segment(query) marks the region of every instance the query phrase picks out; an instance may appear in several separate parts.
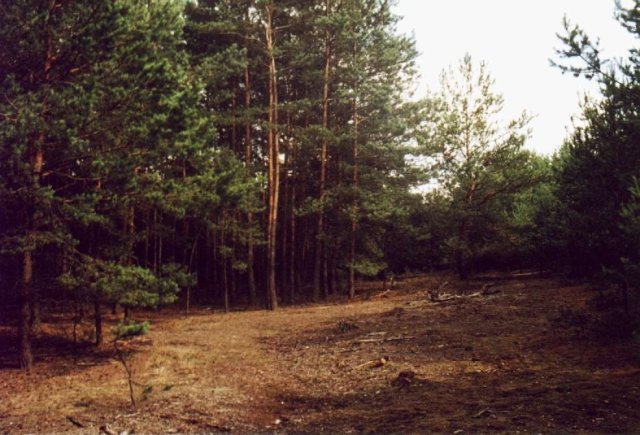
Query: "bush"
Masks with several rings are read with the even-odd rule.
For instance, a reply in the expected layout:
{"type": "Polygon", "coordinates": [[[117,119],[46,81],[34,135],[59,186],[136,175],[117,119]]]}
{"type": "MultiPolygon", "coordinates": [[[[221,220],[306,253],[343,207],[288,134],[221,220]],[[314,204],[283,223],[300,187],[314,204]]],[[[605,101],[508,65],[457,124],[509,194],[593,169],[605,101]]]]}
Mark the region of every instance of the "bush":
{"type": "Polygon", "coordinates": [[[125,322],[121,322],[114,328],[112,332],[116,337],[118,339],[144,335],[148,334],[150,328],[150,324],[148,321],[140,322],[135,322],[127,321],[125,322]]]}

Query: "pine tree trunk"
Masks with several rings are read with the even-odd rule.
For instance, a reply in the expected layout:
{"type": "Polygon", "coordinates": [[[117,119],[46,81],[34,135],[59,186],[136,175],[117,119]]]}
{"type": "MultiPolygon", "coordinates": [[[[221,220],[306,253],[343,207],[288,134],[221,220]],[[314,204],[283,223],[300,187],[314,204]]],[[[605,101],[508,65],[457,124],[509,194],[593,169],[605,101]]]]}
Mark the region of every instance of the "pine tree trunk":
{"type": "Polygon", "coordinates": [[[237,121],[237,93],[236,88],[237,84],[238,83],[234,82],[234,90],[232,98],[232,116],[231,139],[231,149],[235,155],[239,156],[240,152],[238,146],[237,121]]]}
{"type": "Polygon", "coordinates": [[[31,325],[31,331],[32,335],[37,335],[41,328],[41,322],[42,324],[41,315],[41,305],[40,300],[42,296],[37,286],[32,286],[31,293],[31,317],[30,321],[31,325]]]}
{"type": "Polygon", "coordinates": [[[237,232],[240,218],[239,213],[234,212],[231,218],[232,222],[231,241],[229,242],[233,243],[233,248],[231,252],[231,260],[229,265],[230,269],[230,275],[231,281],[230,292],[231,290],[230,296],[231,304],[236,305],[238,298],[238,283],[237,277],[238,275],[236,270],[234,267],[237,261],[237,244],[238,236],[237,232]]]}
{"type": "MultiPolygon", "coordinates": [[[[32,210],[28,223],[29,227],[26,236],[26,245],[22,259],[23,266],[20,290],[20,320],[19,325],[20,351],[19,362],[21,368],[30,371],[33,365],[33,358],[31,344],[31,337],[34,314],[38,314],[38,310],[34,311],[33,266],[33,253],[36,249],[38,232],[36,218],[36,210],[32,210]]],[[[30,164],[32,176],[32,188],[36,194],[40,187],[41,178],[44,160],[44,151],[46,139],[44,132],[40,132],[30,151],[30,164]]],[[[43,72],[43,80],[45,84],[49,81],[50,71],[53,65],[53,37],[49,32],[46,38],[46,47],[44,55],[43,72]]],[[[48,31],[55,5],[55,0],[49,0],[47,21],[45,31],[48,31]]],[[[44,121],[48,107],[48,102],[46,94],[43,99],[41,115],[44,121]]]]}
{"type": "Polygon", "coordinates": [[[469,272],[467,264],[467,260],[464,251],[468,244],[468,235],[467,222],[464,218],[460,224],[458,235],[459,238],[455,253],[456,268],[460,279],[465,281],[469,276],[469,272]]]}
{"type": "MultiPolygon", "coordinates": [[[[281,172],[284,178],[283,206],[282,209],[283,210],[281,238],[281,256],[280,273],[282,285],[281,291],[283,295],[288,295],[288,284],[287,275],[289,256],[287,255],[290,248],[288,244],[289,240],[289,215],[288,210],[290,199],[290,189],[291,187],[288,174],[290,159],[289,147],[286,146],[284,162],[281,172]]],[[[287,115],[288,123],[290,123],[290,117],[287,115]]]]}
{"type": "Polygon", "coordinates": [[[228,272],[228,261],[225,256],[222,261],[223,286],[224,292],[224,297],[223,295],[224,303],[224,307],[225,313],[230,313],[229,285],[228,272]]]}
{"type": "Polygon", "coordinates": [[[269,309],[274,310],[278,309],[276,274],[276,248],[277,240],[276,236],[278,219],[279,175],[279,154],[278,109],[277,78],[277,73],[275,60],[274,43],[275,31],[273,17],[275,10],[275,1],[271,0],[266,6],[267,18],[265,29],[267,51],[269,56],[269,99],[268,134],[268,159],[269,167],[268,171],[269,185],[268,205],[267,234],[268,245],[267,249],[267,296],[269,309]]]}
{"type": "MultiPolygon", "coordinates": [[[[458,246],[455,253],[456,267],[460,279],[465,280],[469,278],[470,270],[469,272],[468,263],[465,252],[469,247],[469,227],[470,223],[468,217],[471,212],[475,195],[477,188],[477,178],[473,173],[469,175],[471,180],[466,192],[465,204],[466,210],[463,211],[464,214],[459,222],[458,235],[458,246]]],[[[466,148],[467,156],[470,156],[470,139],[466,137],[466,148]]]]}
{"type": "Polygon", "coordinates": [[[157,228],[158,222],[157,210],[158,209],[154,208],[153,217],[153,232],[154,230],[153,239],[153,271],[157,274],[159,270],[159,263],[158,265],[159,258],[159,233],[157,228]]]}
{"type": "MultiPolygon", "coordinates": [[[[193,272],[193,265],[199,236],[199,232],[195,237],[191,250],[189,259],[188,268],[188,272],[191,273],[193,272]]],[[[186,316],[189,316],[190,312],[191,300],[191,285],[188,285],[186,292],[186,316]]]]}
{"type": "MultiPolygon", "coordinates": [[[[288,275],[290,298],[291,305],[295,303],[295,296],[296,284],[295,280],[296,270],[296,241],[297,243],[296,234],[296,218],[295,214],[296,196],[295,174],[292,172],[290,200],[291,205],[290,212],[290,233],[289,268],[288,275]]],[[[295,160],[295,151],[292,146],[292,160],[295,160]]]]}
{"type": "Polygon", "coordinates": [[[33,365],[33,358],[31,344],[31,293],[33,274],[33,260],[32,253],[35,246],[35,231],[31,231],[27,237],[28,242],[28,246],[23,255],[23,264],[21,290],[20,293],[21,315],[19,324],[20,352],[19,360],[21,368],[30,371],[33,365]]]}
{"type": "MultiPolygon", "coordinates": [[[[349,299],[355,298],[355,270],[356,248],[356,236],[358,223],[359,203],[358,205],[359,189],[358,157],[359,152],[358,143],[358,130],[359,126],[358,109],[358,87],[357,84],[354,86],[353,113],[354,137],[353,142],[353,164],[352,183],[354,194],[354,199],[351,220],[350,248],[349,255],[349,282],[348,287],[349,299]]],[[[356,43],[354,43],[353,52],[354,59],[356,57],[357,49],[356,43]]]]}
{"type": "Polygon", "coordinates": [[[101,304],[98,296],[96,296],[94,300],[94,312],[95,334],[95,345],[100,346],[103,342],[103,334],[102,321],[101,304]]]}
{"type": "MultiPolygon", "coordinates": [[[[251,124],[248,112],[251,106],[251,80],[248,61],[249,35],[245,33],[244,40],[244,45],[246,53],[246,62],[244,70],[244,91],[246,116],[247,120],[245,124],[245,164],[247,172],[251,174],[252,158],[252,135],[251,124]]],[[[249,232],[247,242],[247,276],[249,292],[249,299],[250,305],[254,306],[258,304],[255,279],[254,258],[253,223],[253,213],[247,212],[247,224],[249,228],[249,232]]]]}
{"type": "MultiPolygon", "coordinates": [[[[327,30],[324,35],[325,41],[324,65],[323,78],[323,105],[322,123],[325,137],[323,138],[321,148],[320,162],[319,199],[321,208],[318,215],[316,248],[315,255],[313,289],[313,297],[316,302],[319,299],[321,291],[326,299],[326,266],[326,247],[324,240],[324,225],[325,213],[324,209],[328,156],[328,141],[327,137],[329,126],[329,94],[330,88],[331,58],[332,54],[331,47],[331,33],[327,30]]],[[[331,0],[325,0],[326,16],[329,17],[331,13],[331,0]]]]}

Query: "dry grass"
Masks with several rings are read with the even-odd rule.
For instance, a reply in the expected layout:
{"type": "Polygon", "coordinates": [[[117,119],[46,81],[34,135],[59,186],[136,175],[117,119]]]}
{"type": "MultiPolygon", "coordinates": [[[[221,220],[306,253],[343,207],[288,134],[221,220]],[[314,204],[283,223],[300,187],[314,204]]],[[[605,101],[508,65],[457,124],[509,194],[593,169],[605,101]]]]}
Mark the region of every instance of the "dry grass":
{"type": "MultiPolygon", "coordinates": [[[[346,305],[336,298],[333,304],[286,308],[276,313],[258,311],[224,314],[202,310],[188,319],[174,313],[152,314],[151,343],[139,343],[132,358],[140,405],[135,411],[129,406],[125,374],[108,347],[98,352],[89,348],[79,351],[66,343],[41,344],[37,371],[29,376],[10,368],[0,369],[0,373],[0,433],[95,431],[106,423],[113,431],[162,432],[274,431],[297,432],[476,432],[501,431],[640,432],[640,374],[633,348],[627,341],[607,344],[561,332],[552,335],[546,315],[563,303],[583,308],[588,290],[532,276],[496,276],[500,293],[486,297],[464,298],[440,304],[428,302],[426,291],[438,287],[444,276],[416,277],[400,283],[393,291],[381,295],[378,283],[360,288],[360,300],[346,305]],[[84,425],[77,428],[68,417],[84,425]]],[[[476,292],[485,280],[451,283],[446,291],[464,294],[476,292]]],[[[59,335],[65,323],[58,321],[44,330],[44,337],[59,335]]]]}

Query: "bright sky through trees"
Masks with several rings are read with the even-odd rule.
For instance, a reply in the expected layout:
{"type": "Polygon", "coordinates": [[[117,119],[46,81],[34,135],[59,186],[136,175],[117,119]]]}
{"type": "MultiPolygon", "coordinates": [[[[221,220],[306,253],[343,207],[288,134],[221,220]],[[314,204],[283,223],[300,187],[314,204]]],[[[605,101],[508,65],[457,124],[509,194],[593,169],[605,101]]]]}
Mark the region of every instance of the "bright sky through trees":
{"type": "Polygon", "coordinates": [[[566,136],[567,126],[571,125],[571,116],[579,113],[579,97],[586,91],[593,95],[597,94],[597,84],[561,74],[559,70],[550,66],[549,59],[556,58],[554,49],[561,46],[555,34],[563,33],[562,20],[565,15],[574,23],[578,24],[593,38],[600,37],[604,57],[623,57],[633,40],[614,19],[614,0],[545,0],[539,1],[509,0],[399,0],[395,11],[404,18],[399,25],[399,31],[409,33],[414,32],[420,56],[417,64],[422,78],[417,87],[417,95],[422,96],[428,88],[437,90],[442,69],[455,64],[468,52],[476,62],[483,60],[487,62],[488,69],[496,81],[496,89],[505,96],[505,113],[513,118],[524,109],[536,116],[531,125],[533,133],[528,145],[542,153],[551,153],[559,147],[566,136]]]}

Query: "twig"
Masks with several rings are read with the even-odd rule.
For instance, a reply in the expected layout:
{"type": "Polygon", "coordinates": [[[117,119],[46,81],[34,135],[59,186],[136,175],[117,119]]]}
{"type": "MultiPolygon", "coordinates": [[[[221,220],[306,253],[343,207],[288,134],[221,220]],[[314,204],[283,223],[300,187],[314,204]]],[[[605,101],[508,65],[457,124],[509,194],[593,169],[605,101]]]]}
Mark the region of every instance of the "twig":
{"type": "Polygon", "coordinates": [[[370,343],[387,342],[391,342],[407,340],[415,338],[416,337],[405,337],[399,336],[397,337],[379,338],[375,338],[365,339],[355,340],[356,343],[370,343]]]}
{"type": "Polygon", "coordinates": [[[488,415],[493,413],[489,408],[485,408],[483,409],[472,417],[473,418],[475,419],[487,416],[488,415]]]}
{"type": "Polygon", "coordinates": [[[104,425],[99,428],[101,433],[103,433],[106,435],[117,435],[117,433],[110,429],[107,425],[104,425]]]}
{"type": "Polygon", "coordinates": [[[81,428],[85,428],[85,425],[73,417],[71,416],[67,416],[66,418],[74,425],[77,427],[81,428]]]}
{"type": "Polygon", "coordinates": [[[370,366],[370,368],[376,368],[384,366],[388,361],[389,359],[390,358],[385,356],[378,359],[368,361],[359,365],[354,367],[354,369],[359,369],[368,366],[370,366]]]}

